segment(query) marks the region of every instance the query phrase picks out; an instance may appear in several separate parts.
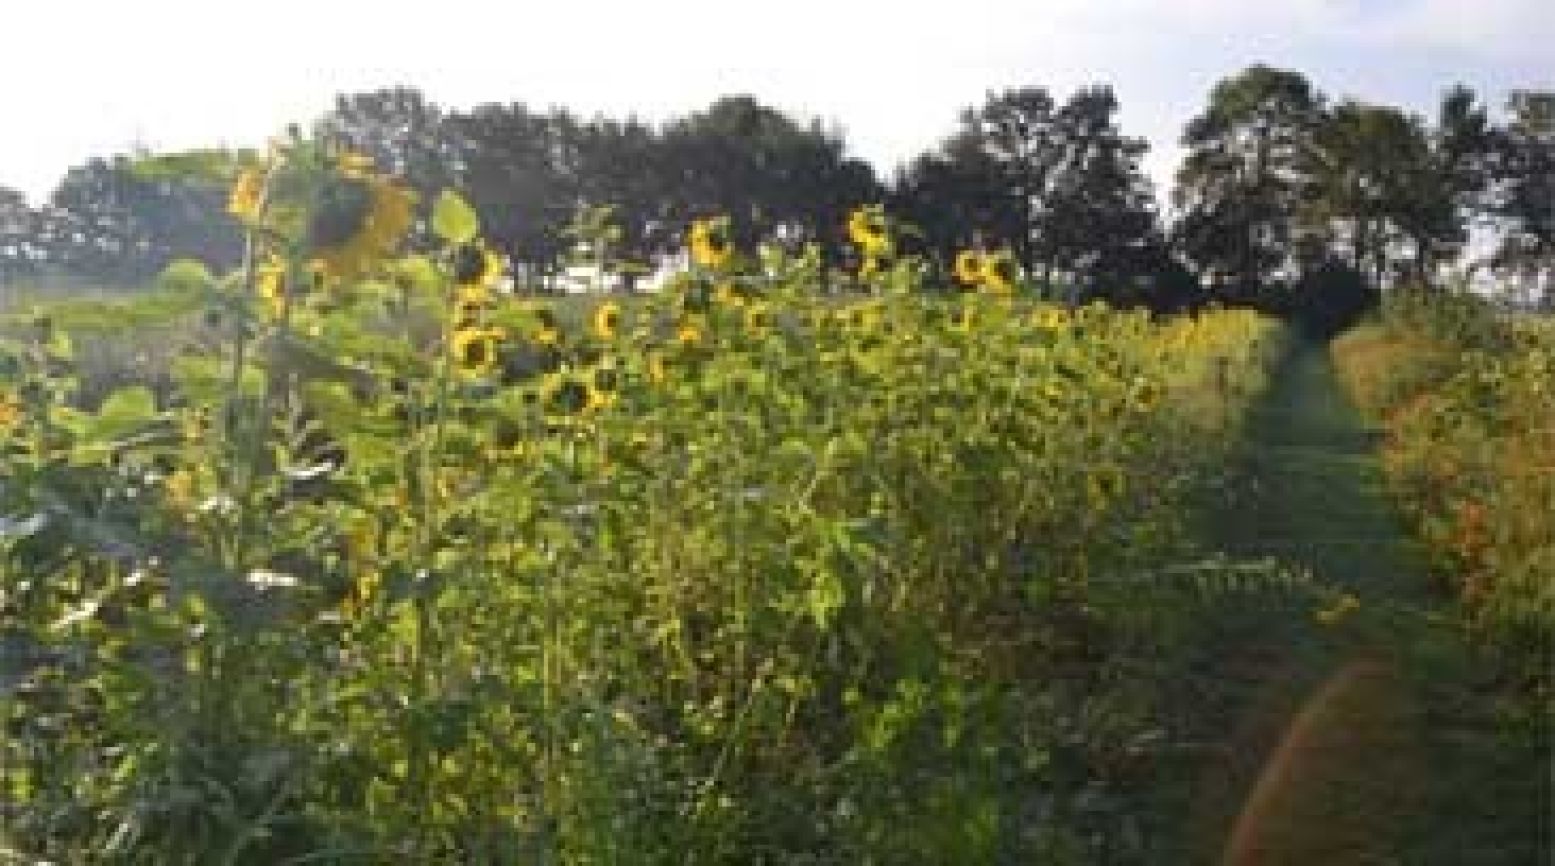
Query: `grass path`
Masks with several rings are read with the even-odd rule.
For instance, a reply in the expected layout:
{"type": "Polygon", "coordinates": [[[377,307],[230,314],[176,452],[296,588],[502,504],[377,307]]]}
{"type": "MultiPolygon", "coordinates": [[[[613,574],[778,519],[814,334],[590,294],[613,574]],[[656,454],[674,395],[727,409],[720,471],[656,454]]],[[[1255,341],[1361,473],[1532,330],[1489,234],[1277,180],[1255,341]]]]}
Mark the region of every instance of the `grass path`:
{"type": "Polygon", "coordinates": [[[1210,665],[1225,752],[1200,780],[1194,824],[1206,861],[1233,864],[1510,864],[1549,862],[1548,737],[1507,742],[1483,683],[1476,682],[1472,652],[1454,631],[1452,611],[1432,593],[1426,562],[1388,501],[1371,434],[1341,392],[1324,348],[1295,349],[1251,420],[1239,488],[1215,509],[1213,533],[1224,548],[1241,557],[1271,557],[1309,570],[1320,581],[1357,597],[1360,611],[1332,626],[1289,611],[1232,622],[1218,639],[1210,665]]]}

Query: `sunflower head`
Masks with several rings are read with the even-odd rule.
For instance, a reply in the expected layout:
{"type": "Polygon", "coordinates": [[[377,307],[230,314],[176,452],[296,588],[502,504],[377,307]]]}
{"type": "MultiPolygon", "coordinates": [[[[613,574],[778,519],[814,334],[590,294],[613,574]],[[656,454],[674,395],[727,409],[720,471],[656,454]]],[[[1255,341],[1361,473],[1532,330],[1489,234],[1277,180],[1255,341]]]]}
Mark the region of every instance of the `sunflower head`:
{"type": "Polygon", "coordinates": [[[1008,250],[1002,250],[996,253],[986,256],[982,264],[982,276],[981,285],[988,292],[1000,295],[1008,295],[1013,293],[1019,273],[1013,254],[1008,250]]]}
{"type": "Polygon", "coordinates": [[[686,317],[678,324],[676,332],[676,343],[683,347],[690,348],[699,346],[706,340],[706,330],[704,324],[697,317],[686,317]]]}
{"type": "Polygon", "coordinates": [[[745,311],[744,324],[746,332],[753,337],[763,337],[771,332],[773,324],[773,317],[771,309],[765,304],[754,304],[745,311]]]}
{"type": "Polygon", "coordinates": [[[255,290],[262,304],[265,314],[271,318],[279,318],[283,315],[287,302],[287,289],[286,268],[284,264],[276,259],[261,264],[254,273],[255,290]]]}
{"type": "Polygon", "coordinates": [[[543,387],[541,397],[544,408],[550,414],[561,416],[575,416],[587,410],[590,405],[590,388],[588,383],[573,375],[561,373],[549,376],[543,387]]]}
{"type": "Polygon", "coordinates": [[[975,286],[983,280],[984,272],[984,254],[977,250],[967,249],[958,253],[954,261],[954,275],[958,282],[965,286],[975,286]]]}
{"type": "Polygon", "coordinates": [[[887,221],[883,207],[879,205],[868,205],[852,211],[847,224],[848,238],[858,247],[867,258],[878,258],[890,255],[891,241],[887,221]]]}
{"type": "Polygon", "coordinates": [[[721,282],[714,287],[712,294],[712,300],[718,304],[726,306],[738,307],[744,305],[745,299],[741,292],[730,282],[721,282]]]}
{"type": "Polygon", "coordinates": [[[689,243],[692,260],[698,266],[715,270],[722,269],[730,262],[733,252],[733,245],[729,235],[729,223],[726,216],[712,219],[697,220],[691,227],[689,243]]]}
{"type": "Polygon", "coordinates": [[[323,268],[331,276],[347,280],[359,276],[393,252],[413,222],[414,194],[386,177],[358,168],[327,177],[313,196],[303,238],[323,268]]]}
{"type": "Polygon", "coordinates": [[[613,404],[618,397],[621,383],[621,373],[613,363],[603,362],[593,368],[588,377],[589,399],[590,408],[602,408],[613,404]]]}
{"type": "Polygon", "coordinates": [[[229,195],[228,212],[243,222],[251,223],[258,220],[262,212],[265,182],[263,172],[257,168],[247,168],[239,174],[229,195]]]}
{"type": "Polygon", "coordinates": [[[479,377],[487,375],[495,369],[499,360],[498,343],[499,334],[491,329],[471,328],[463,328],[453,332],[450,339],[450,345],[455,363],[460,373],[469,376],[479,377]]]}
{"type": "Polygon", "coordinates": [[[506,263],[502,256],[480,242],[472,242],[458,246],[451,255],[451,268],[455,284],[465,291],[476,289],[486,291],[503,273],[506,263]]]}
{"type": "Polygon", "coordinates": [[[608,342],[616,339],[619,333],[622,317],[622,310],[619,304],[613,301],[607,301],[597,306],[591,320],[593,335],[600,340],[608,342]]]}
{"type": "Polygon", "coordinates": [[[553,310],[547,307],[538,307],[533,310],[532,316],[534,325],[530,335],[531,341],[540,346],[549,348],[558,346],[561,342],[562,334],[559,321],[553,310]]]}
{"type": "Polygon", "coordinates": [[[25,416],[20,400],[13,390],[0,390],[0,435],[7,435],[12,433],[20,427],[25,416]]]}
{"type": "Polygon", "coordinates": [[[664,355],[661,351],[655,350],[650,352],[645,356],[644,363],[645,372],[649,381],[654,384],[662,384],[668,380],[668,368],[664,355]]]}
{"type": "Polygon", "coordinates": [[[1057,331],[1063,329],[1068,323],[1069,319],[1064,309],[1052,306],[1045,306],[1033,313],[1033,324],[1040,329],[1048,331],[1057,331]]]}

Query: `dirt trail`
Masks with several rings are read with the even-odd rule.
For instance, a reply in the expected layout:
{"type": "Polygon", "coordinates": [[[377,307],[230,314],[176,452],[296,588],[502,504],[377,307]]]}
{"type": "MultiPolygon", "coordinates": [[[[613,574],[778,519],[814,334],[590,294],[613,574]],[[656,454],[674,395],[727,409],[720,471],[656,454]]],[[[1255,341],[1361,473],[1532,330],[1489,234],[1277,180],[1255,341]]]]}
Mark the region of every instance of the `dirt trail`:
{"type": "Polygon", "coordinates": [[[1214,666],[1226,715],[1226,758],[1210,767],[1201,780],[1195,822],[1205,863],[1250,864],[1522,864],[1548,861],[1549,788],[1538,761],[1548,759],[1548,745],[1519,750],[1506,744],[1489,709],[1476,703],[1475,665],[1453,630],[1443,601],[1432,598],[1424,559],[1387,499],[1372,437],[1339,389],[1325,349],[1306,346],[1293,354],[1251,421],[1240,490],[1218,510],[1215,532],[1225,549],[1243,557],[1272,557],[1310,570],[1320,581],[1355,596],[1359,608],[1333,623],[1289,613],[1242,623],[1221,640],[1214,666]]]}

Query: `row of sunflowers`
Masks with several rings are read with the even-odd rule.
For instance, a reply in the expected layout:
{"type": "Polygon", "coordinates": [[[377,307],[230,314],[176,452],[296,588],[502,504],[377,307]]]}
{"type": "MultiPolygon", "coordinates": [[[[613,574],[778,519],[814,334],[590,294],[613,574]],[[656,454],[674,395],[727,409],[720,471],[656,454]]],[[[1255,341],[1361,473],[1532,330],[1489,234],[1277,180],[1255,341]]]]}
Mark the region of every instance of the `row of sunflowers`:
{"type": "Polygon", "coordinates": [[[1143,314],[1049,306],[1023,298],[1008,254],[970,251],[955,263],[959,291],[927,291],[921,267],[893,254],[892,225],[880,208],[862,208],[848,227],[864,262],[853,294],[837,295],[812,255],[744,257],[716,217],[690,227],[691,271],[656,295],[563,302],[513,294],[473,210],[449,193],[426,209],[429,244],[407,252],[418,202],[364,158],[294,139],[238,173],[231,206],[250,232],[247,266],[219,279],[190,268],[133,303],[39,309],[5,329],[0,553],[0,848],[26,858],[139,862],[1062,862],[1116,856],[1160,840],[1140,836],[1129,780],[1151,753],[1165,664],[1187,645],[1207,565],[1188,517],[1279,342],[1276,327],[1248,312],[1218,312],[1162,324],[1143,314]],[[82,374],[82,359],[129,326],[163,359],[112,380],[82,374]]]}

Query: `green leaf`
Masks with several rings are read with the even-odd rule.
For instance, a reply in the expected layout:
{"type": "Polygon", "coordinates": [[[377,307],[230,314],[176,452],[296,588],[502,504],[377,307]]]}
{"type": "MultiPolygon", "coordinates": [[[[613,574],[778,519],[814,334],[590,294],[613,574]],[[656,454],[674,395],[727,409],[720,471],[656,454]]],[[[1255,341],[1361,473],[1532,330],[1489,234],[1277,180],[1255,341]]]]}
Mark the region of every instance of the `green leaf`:
{"type": "Polygon", "coordinates": [[[438,237],[452,244],[462,244],[471,242],[475,239],[479,230],[479,221],[477,213],[459,194],[451,190],[444,190],[439,196],[435,204],[432,216],[432,228],[438,237]]]}

